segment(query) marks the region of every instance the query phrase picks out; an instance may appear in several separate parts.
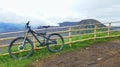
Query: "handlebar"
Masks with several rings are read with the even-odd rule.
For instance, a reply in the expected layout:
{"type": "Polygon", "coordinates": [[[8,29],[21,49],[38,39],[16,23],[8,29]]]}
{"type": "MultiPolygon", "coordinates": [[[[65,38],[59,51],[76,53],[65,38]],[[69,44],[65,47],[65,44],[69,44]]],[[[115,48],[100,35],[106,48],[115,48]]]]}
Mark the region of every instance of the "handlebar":
{"type": "Polygon", "coordinates": [[[30,22],[29,20],[26,24],[28,26],[30,22]]]}
{"type": "MultiPolygon", "coordinates": [[[[30,21],[29,20],[26,24],[26,28],[30,28],[29,23],[30,25],[30,21]]],[[[51,26],[47,25],[49,26],[41,26],[44,28],[49,28],[51,26]]]]}
{"type": "Polygon", "coordinates": [[[26,27],[29,28],[30,28],[29,24],[30,22],[29,20],[26,24],[26,27]]]}

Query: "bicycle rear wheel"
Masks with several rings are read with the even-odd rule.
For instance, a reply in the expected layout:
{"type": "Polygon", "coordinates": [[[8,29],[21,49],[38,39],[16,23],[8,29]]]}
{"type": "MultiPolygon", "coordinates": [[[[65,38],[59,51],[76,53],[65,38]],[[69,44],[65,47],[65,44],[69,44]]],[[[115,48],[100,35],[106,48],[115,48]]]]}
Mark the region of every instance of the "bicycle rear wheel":
{"type": "Polygon", "coordinates": [[[15,39],[10,44],[8,49],[9,54],[12,58],[14,58],[14,59],[23,59],[23,58],[28,58],[30,55],[32,55],[33,51],[35,50],[33,49],[33,44],[31,40],[27,38],[25,39],[25,41],[24,41],[24,37],[19,37],[15,39]],[[24,41],[24,42],[23,42],[24,41]]]}
{"type": "Polygon", "coordinates": [[[50,52],[58,52],[62,50],[64,46],[64,42],[63,38],[60,34],[54,33],[48,36],[47,44],[47,47],[50,52]]]}

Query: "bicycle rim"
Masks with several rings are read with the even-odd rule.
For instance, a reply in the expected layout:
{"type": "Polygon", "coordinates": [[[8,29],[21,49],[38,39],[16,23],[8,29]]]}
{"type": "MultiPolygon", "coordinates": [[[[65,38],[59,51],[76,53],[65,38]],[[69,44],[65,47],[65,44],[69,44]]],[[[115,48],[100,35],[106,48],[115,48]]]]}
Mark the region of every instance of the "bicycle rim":
{"type": "Polygon", "coordinates": [[[11,43],[9,51],[10,51],[10,53],[11,57],[16,58],[22,59],[23,58],[28,58],[33,52],[33,46],[30,40],[28,39],[26,39],[23,43],[24,38],[18,38],[16,39],[11,43]]]}
{"type": "Polygon", "coordinates": [[[48,45],[49,43],[48,47],[49,51],[54,52],[58,52],[62,50],[64,46],[64,42],[62,37],[61,36],[57,34],[52,34],[54,35],[50,35],[49,39],[51,40],[48,40],[48,45]]]}

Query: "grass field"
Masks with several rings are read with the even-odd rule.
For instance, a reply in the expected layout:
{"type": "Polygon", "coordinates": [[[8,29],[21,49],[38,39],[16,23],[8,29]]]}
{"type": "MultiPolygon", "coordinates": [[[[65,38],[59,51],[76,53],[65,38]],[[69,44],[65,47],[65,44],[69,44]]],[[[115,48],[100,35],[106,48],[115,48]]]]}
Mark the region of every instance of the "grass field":
{"type": "MultiPolygon", "coordinates": [[[[114,39],[119,39],[120,37],[115,37],[113,38],[107,38],[92,40],[88,40],[80,42],[74,43],[73,43],[71,48],[67,43],[67,46],[66,44],[64,48],[61,52],[57,53],[52,53],[47,50],[47,48],[39,49],[41,50],[36,50],[33,55],[29,58],[28,58],[21,60],[16,60],[9,57],[11,56],[0,56],[0,67],[26,67],[24,66],[29,65],[33,62],[32,61],[40,60],[45,58],[50,57],[54,55],[58,55],[73,51],[77,49],[84,48],[88,46],[92,45],[92,44],[97,42],[98,44],[99,42],[112,41],[113,39],[116,40],[114,39]]],[[[89,36],[75,37],[72,39],[74,40],[78,39],[76,40],[83,38],[88,38],[93,36],[94,35],[89,35],[89,36]]],[[[120,33],[120,32],[116,32],[109,35],[114,35],[112,34],[116,35],[119,35],[120,33]]],[[[102,33],[104,34],[96,35],[99,36],[103,36],[107,34],[102,33]]],[[[69,40],[65,40],[66,42],[69,40]]]]}

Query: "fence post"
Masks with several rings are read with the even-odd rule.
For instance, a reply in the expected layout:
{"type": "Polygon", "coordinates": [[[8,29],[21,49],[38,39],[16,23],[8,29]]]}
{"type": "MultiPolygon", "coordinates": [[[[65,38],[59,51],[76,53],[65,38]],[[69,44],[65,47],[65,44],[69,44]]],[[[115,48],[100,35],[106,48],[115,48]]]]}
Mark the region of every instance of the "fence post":
{"type": "Polygon", "coordinates": [[[95,25],[94,30],[94,40],[96,40],[97,32],[97,25],[95,23],[94,27],[95,25]]]}
{"type": "Polygon", "coordinates": [[[110,33],[111,23],[109,23],[108,28],[108,37],[110,37],[110,33]]]}
{"type": "Polygon", "coordinates": [[[70,42],[69,46],[71,47],[72,45],[72,41],[71,43],[72,39],[71,34],[72,29],[73,28],[69,27],[69,44],[70,42]]]}

